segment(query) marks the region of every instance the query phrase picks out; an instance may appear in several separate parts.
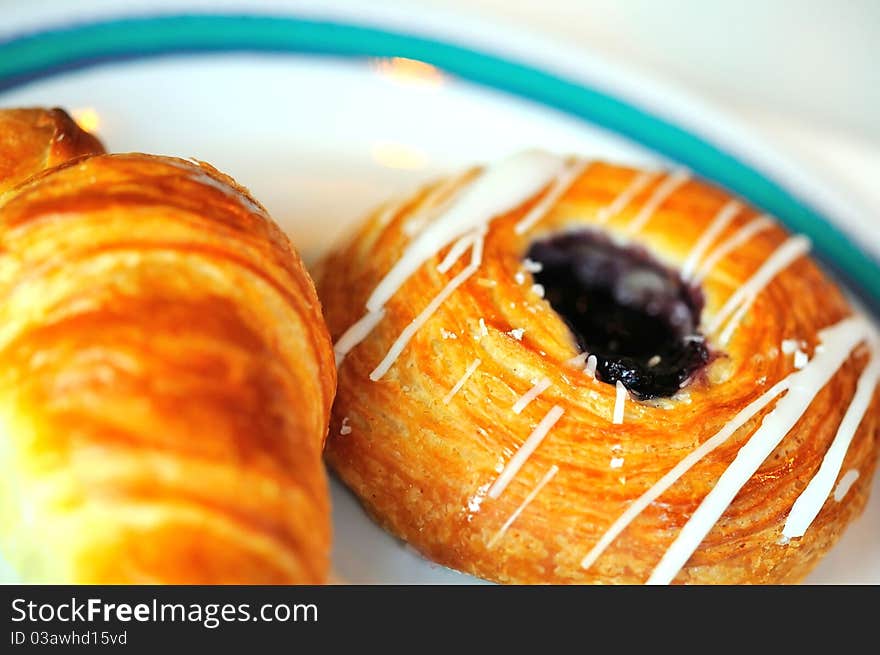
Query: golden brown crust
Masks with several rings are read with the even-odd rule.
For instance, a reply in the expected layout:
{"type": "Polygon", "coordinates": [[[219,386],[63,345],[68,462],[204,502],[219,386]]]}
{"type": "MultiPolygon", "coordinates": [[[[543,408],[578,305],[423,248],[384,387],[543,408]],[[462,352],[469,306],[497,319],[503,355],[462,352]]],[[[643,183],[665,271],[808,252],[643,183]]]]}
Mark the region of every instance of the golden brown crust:
{"type": "Polygon", "coordinates": [[[5,192],[34,175],[78,156],[103,153],[103,146],[97,138],[81,129],[64,110],[58,108],[52,109],[33,108],[29,109],[0,109],[0,200],[5,192]]]}
{"type": "Polygon", "coordinates": [[[0,208],[0,287],[3,330],[0,336],[0,419],[3,429],[0,488],[0,550],[26,581],[111,583],[321,583],[327,577],[330,541],[329,498],[321,456],[335,384],[331,347],[311,280],[283,233],[246,191],[208,165],[169,158],[127,153],[74,160],[17,187],[0,208]]]}
{"type": "MultiPolygon", "coordinates": [[[[779,354],[782,339],[805,339],[811,353],[819,331],[852,313],[842,294],[809,258],[802,256],[776,276],[755,301],[725,351],[684,397],[660,405],[627,401],[624,424],[610,424],[616,389],[563,366],[577,352],[566,325],[532,289],[529,273],[522,285],[514,281],[531,240],[569,227],[594,226],[597,210],[606,206],[629,185],[638,171],[594,162],[534,230],[520,237],[512,229],[535,201],[491,222],[480,270],[459,288],[418,332],[383,380],[372,382],[367,378],[399,333],[465,263],[442,275],[435,270],[445,250],[418,270],[388,303],[385,319],[343,360],[327,449],[327,460],[382,525],[435,561],[494,581],[520,583],[644,583],[677,533],[772,405],[697,465],[636,519],[588,571],[579,566],[582,558],[626,507],[692,450],[793,369],[793,359],[779,354]],[[485,494],[503,466],[554,404],[566,412],[497,501],[485,494]],[[502,525],[554,464],[560,470],[496,544],[489,546],[502,525]],[[543,376],[555,384],[517,415],[510,410],[514,402],[543,376]],[[477,357],[482,364],[447,406],[442,399],[477,357]],[[515,328],[525,329],[521,342],[509,334],[515,328]],[[609,465],[617,455],[625,460],[619,469],[609,465]],[[343,419],[351,432],[340,435],[343,419]]],[[[815,473],[849,403],[868,354],[858,348],[776,450],[748,482],[675,580],[688,583],[774,583],[798,581],[813,567],[865,505],[877,457],[880,397],[877,393],[850,446],[842,471],[857,469],[861,475],[843,502],[828,501],[805,536],[786,545],[776,543],[793,501],[815,473]]],[[[376,213],[349,242],[323,262],[318,285],[333,340],[363,315],[364,301],[410,240],[404,227],[415,216],[428,190],[424,190],[383,225],[376,213]]],[[[634,239],[666,263],[678,268],[729,196],[718,189],[693,179],[675,191],[634,239]]],[[[776,225],[725,257],[702,284],[707,300],[704,316],[711,319],[733,292],[760,267],[788,235],[776,225]]],[[[625,240],[625,227],[662,181],[656,180],[603,228],[625,240]]],[[[724,240],[758,214],[745,208],[719,238],[724,240]]]]}

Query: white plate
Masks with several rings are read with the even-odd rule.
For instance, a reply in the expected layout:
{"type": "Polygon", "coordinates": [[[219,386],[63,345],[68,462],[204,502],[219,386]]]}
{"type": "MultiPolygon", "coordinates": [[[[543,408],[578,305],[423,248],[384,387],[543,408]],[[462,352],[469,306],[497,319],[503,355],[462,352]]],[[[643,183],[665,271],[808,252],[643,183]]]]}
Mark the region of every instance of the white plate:
{"type": "MultiPolygon", "coordinates": [[[[671,160],[606,128],[600,128],[557,109],[443,74],[434,68],[382,59],[329,59],[296,54],[217,53],[116,61],[51,75],[33,74],[38,78],[0,93],[0,106],[46,105],[67,107],[84,120],[95,122],[100,136],[112,151],[140,151],[197,158],[210,162],[252,190],[285,229],[308,262],[314,262],[365,210],[392,195],[411,191],[421,181],[475,162],[496,159],[510,152],[536,146],[560,152],[576,152],[619,162],[669,166],[671,160]]],[[[334,480],[334,570],[338,580],[356,583],[461,583],[475,580],[427,562],[379,529],[368,519],[352,496],[334,480]]],[[[880,490],[876,479],[872,500],[864,516],[848,528],[845,536],[808,579],[814,583],[880,583],[880,490]]],[[[801,196],[797,181],[805,179],[803,172],[780,157],[757,149],[749,152],[751,158],[787,181],[787,191],[821,206],[843,224],[845,213],[831,188],[801,196]]],[[[720,117],[682,99],[678,106],[667,98],[665,106],[703,126],[715,122],[718,135],[737,133],[720,117]]]]}

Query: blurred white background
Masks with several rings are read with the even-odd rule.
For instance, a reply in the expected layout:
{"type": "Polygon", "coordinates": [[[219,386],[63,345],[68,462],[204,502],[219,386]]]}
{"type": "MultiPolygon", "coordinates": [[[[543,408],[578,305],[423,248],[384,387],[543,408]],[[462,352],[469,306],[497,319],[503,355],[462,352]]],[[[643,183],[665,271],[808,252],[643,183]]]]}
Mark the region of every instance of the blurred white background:
{"type": "MultiPolygon", "coordinates": [[[[880,0],[559,0],[343,0],[328,4],[349,6],[347,13],[370,15],[387,8],[390,13],[403,12],[417,18],[421,9],[459,15],[465,27],[469,17],[485,19],[546,36],[592,52],[655,77],[673,81],[730,108],[765,111],[787,116],[855,141],[869,141],[874,148],[880,146],[880,0]]],[[[182,2],[161,0],[63,0],[0,0],[0,16],[19,14],[26,7],[27,24],[34,24],[32,7],[44,5],[49,19],[61,4],[86,16],[94,11],[104,14],[135,5],[159,10],[182,2]]],[[[182,4],[205,10],[235,9],[320,12],[328,3],[317,0],[191,0],[182,4]]]]}
{"type": "Polygon", "coordinates": [[[880,0],[571,0],[333,0],[187,0],[0,0],[0,36],[27,26],[37,27],[61,14],[87,17],[127,10],[158,11],[183,4],[198,10],[284,12],[319,14],[343,5],[348,16],[405,15],[416,21],[428,13],[441,13],[461,24],[463,32],[478,30],[480,20],[525,31],[642,73],[662,84],[674,85],[736,116],[771,144],[794,156],[876,217],[880,226],[880,77],[880,0]],[[34,13],[42,5],[46,11],[34,13]]]}
{"type": "Polygon", "coordinates": [[[880,148],[880,0],[739,0],[731,3],[718,0],[443,0],[410,0],[409,7],[420,5],[479,14],[523,28],[546,33],[571,44],[583,47],[653,75],[666,77],[731,107],[761,108],[808,122],[822,129],[838,131],[852,139],[870,139],[880,148]]]}
{"type": "Polygon", "coordinates": [[[813,169],[853,195],[858,204],[868,205],[880,219],[880,0],[646,0],[408,0],[412,13],[422,7],[476,16],[548,36],[573,47],[583,48],[664,82],[670,82],[734,114],[778,146],[807,161],[813,169]]]}

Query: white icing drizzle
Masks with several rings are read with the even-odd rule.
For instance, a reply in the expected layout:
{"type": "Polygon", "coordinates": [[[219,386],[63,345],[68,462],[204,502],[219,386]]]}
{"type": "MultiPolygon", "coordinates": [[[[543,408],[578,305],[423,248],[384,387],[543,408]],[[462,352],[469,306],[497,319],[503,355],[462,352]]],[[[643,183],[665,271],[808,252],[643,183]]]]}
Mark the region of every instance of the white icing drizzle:
{"type": "Polygon", "coordinates": [[[653,182],[660,173],[656,172],[640,172],[634,176],[628,186],[608,205],[597,212],[597,221],[601,224],[603,224],[626,208],[633,199],[653,182]]]}
{"type": "Polygon", "coordinates": [[[373,381],[377,381],[383,377],[399,356],[402,351],[419,329],[434,313],[451,294],[472,275],[478,270],[482,257],[483,238],[479,238],[473,245],[471,262],[443,288],[411,323],[407,325],[392,345],[383,359],[371,373],[369,377],[373,381]]]}
{"type": "Polygon", "coordinates": [[[737,200],[729,200],[716,214],[705,231],[701,234],[681,268],[681,277],[688,281],[695,270],[697,265],[708,248],[730,223],[743,206],[737,200]]]}
{"type": "Polygon", "coordinates": [[[510,516],[487,544],[487,548],[492,548],[503,536],[524,510],[535,498],[540,492],[555,476],[559,470],[558,466],[554,464],[550,468],[517,508],[510,516]]]}
{"type": "Polygon", "coordinates": [[[577,160],[568,167],[556,180],[551,188],[539,202],[530,210],[528,214],[515,225],[514,232],[519,235],[523,234],[544,218],[588,167],[590,161],[584,160],[577,160]]]}
{"type": "Polygon", "coordinates": [[[477,358],[467,367],[465,372],[450,390],[443,399],[443,404],[448,404],[452,399],[460,390],[481,364],[481,359],[477,358]]]}
{"type": "Polygon", "coordinates": [[[743,226],[709,253],[703,262],[692,276],[694,282],[701,282],[714,268],[721,260],[734,250],[759,233],[768,229],[774,225],[773,219],[766,215],[762,215],[743,226]]]}
{"type": "Polygon", "coordinates": [[[543,392],[552,386],[552,382],[547,378],[543,378],[537,382],[534,386],[521,396],[514,404],[512,410],[516,415],[520,414],[523,410],[527,406],[543,392]]]}
{"type": "Polygon", "coordinates": [[[466,174],[451,176],[439,183],[424,199],[420,205],[418,210],[404,225],[402,231],[410,238],[415,236],[440,213],[445,210],[455,196],[452,191],[459,186],[466,174]]]}
{"type": "Polygon", "coordinates": [[[748,280],[735,291],[715,316],[707,329],[707,333],[712,334],[726,321],[736,308],[750,297],[757,296],[764,287],[782,270],[794,261],[809,251],[810,241],[806,236],[798,235],[789,238],[776,250],[748,280]]]}
{"type": "Polygon", "coordinates": [[[855,393],[839,426],[834,439],[824,457],[819,469],[796,500],[783,528],[782,535],[788,538],[801,537],[817,516],[829,495],[840,472],[846,454],[852,440],[872,400],[880,375],[880,358],[872,348],[871,358],[859,377],[855,393]]]}
{"type": "Polygon", "coordinates": [[[685,183],[691,178],[690,172],[682,169],[679,169],[670,174],[657,188],[639,212],[627,227],[627,231],[631,234],[635,233],[641,230],[644,226],[656,212],[665,200],[670,197],[672,193],[685,183]]]}
{"type": "Polygon", "coordinates": [[[672,581],[741,489],[804,413],[814,398],[849,356],[852,350],[870,334],[870,326],[863,317],[850,317],[833,326],[820,331],[820,339],[827,344],[804,369],[790,375],[788,393],[778,401],[774,409],[763,418],[762,423],[721,476],[682,529],[649,578],[648,584],[667,584],[672,581]]]}
{"type": "Polygon", "coordinates": [[[493,499],[498,498],[534,451],[540,444],[565,411],[559,406],[553,406],[543,418],[523,444],[514,454],[489,489],[488,496],[493,499]]]}
{"type": "Polygon", "coordinates": [[[597,357],[594,355],[590,355],[587,359],[587,361],[585,369],[585,373],[590,377],[594,379],[596,378],[596,370],[598,363],[597,357]]]}
{"type": "Polygon", "coordinates": [[[384,305],[411,276],[423,264],[443,248],[466,233],[485,226],[495,217],[516,208],[538,192],[559,175],[563,162],[560,158],[540,151],[528,151],[511,156],[490,167],[471,185],[461,193],[447,211],[440,216],[411,241],[400,258],[374,289],[366,304],[368,310],[375,311],[384,305]]]}
{"type": "Polygon", "coordinates": [[[383,308],[375,312],[368,312],[360,319],[346,330],[340,337],[334,345],[334,350],[336,365],[338,367],[348,353],[357,345],[367,337],[381,320],[386,312],[383,308]]]}
{"type": "Polygon", "coordinates": [[[737,413],[721,430],[692,451],[642,495],[630,504],[620,517],[612,524],[581,562],[582,568],[589,568],[626,527],[700,460],[726,441],[740,428],[762,410],[789,386],[789,378],[785,378],[737,413]]]}
{"type": "Polygon", "coordinates": [[[476,240],[480,238],[485,234],[485,230],[476,230],[463,236],[453,243],[445,257],[437,267],[437,271],[442,274],[447,272],[473,244],[476,240]]]}
{"type": "Polygon", "coordinates": [[[855,482],[859,478],[860,472],[856,469],[849,469],[841,478],[834,491],[833,497],[836,502],[839,502],[843,500],[855,482]]]}
{"type": "Polygon", "coordinates": [[[723,347],[727,345],[746,313],[750,309],[757,296],[753,295],[745,299],[730,319],[725,327],[720,334],[718,340],[718,344],[723,347]]]}
{"type": "MultiPolygon", "coordinates": [[[[367,301],[368,313],[345,332],[334,347],[337,367],[351,349],[368,336],[384,315],[384,304],[421,264],[412,265],[413,258],[422,255],[434,238],[447,237],[444,243],[433,243],[434,251],[426,256],[425,260],[453,240],[457,234],[449,235],[459,229],[461,224],[473,223],[483,227],[495,216],[491,213],[479,219],[478,210],[483,208],[489,211],[500,206],[505,207],[504,201],[521,204],[522,189],[513,188],[513,199],[503,193],[505,181],[536,185],[535,193],[541,187],[534,179],[547,176],[553,162],[560,166],[559,160],[548,154],[533,152],[513,156],[498,165],[485,171],[473,184],[458,202],[453,203],[452,207],[410,244],[402,257],[373,292],[370,299],[385,298],[380,302],[372,303],[367,301]],[[493,204],[491,200],[493,190],[502,199],[493,204]],[[409,256],[409,263],[402,261],[409,256]],[[379,293],[384,282],[384,289],[379,293]]],[[[426,197],[420,206],[430,209],[461,182],[461,176],[456,176],[440,184],[426,197]]],[[[470,276],[479,264],[472,263],[446,286],[438,296],[446,297],[470,276]]],[[[482,251],[482,242],[478,236],[483,231],[478,228],[471,242],[476,254],[479,244],[480,258],[482,251]]],[[[384,360],[371,375],[382,377],[384,360]]],[[[411,335],[402,343],[395,342],[392,348],[402,350],[411,335]]],[[[397,205],[391,205],[384,212],[397,211],[397,205]]],[[[422,211],[423,217],[432,218],[430,211],[422,211]]],[[[428,320],[429,314],[416,319],[428,320]]],[[[420,224],[412,233],[423,229],[420,224]]],[[[396,359],[396,354],[387,365],[396,359]]],[[[439,207],[445,209],[446,202],[439,207]]]]}
{"type": "Polygon", "coordinates": [[[579,354],[565,361],[565,366],[572,368],[579,369],[583,367],[589,355],[586,351],[579,354]]]}
{"type": "Polygon", "coordinates": [[[615,385],[616,389],[615,402],[613,410],[612,424],[623,424],[625,403],[628,393],[623,383],[619,379],[615,385]]]}

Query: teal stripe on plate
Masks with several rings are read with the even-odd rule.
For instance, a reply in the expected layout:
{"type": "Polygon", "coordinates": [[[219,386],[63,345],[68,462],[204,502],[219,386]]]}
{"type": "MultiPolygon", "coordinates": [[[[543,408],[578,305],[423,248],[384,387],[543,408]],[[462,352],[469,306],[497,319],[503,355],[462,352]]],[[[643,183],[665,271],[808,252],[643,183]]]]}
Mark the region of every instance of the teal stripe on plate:
{"type": "Polygon", "coordinates": [[[824,216],[751,166],[685,129],[600,90],[546,72],[528,65],[441,41],[357,25],[275,16],[208,15],[180,15],[129,18],[78,25],[21,36],[0,43],[0,91],[69,70],[105,62],[175,53],[228,52],[234,51],[317,54],[344,57],[404,57],[424,61],[469,81],[526,98],[616,132],[690,168],[694,172],[725,187],[777,217],[791,229],[811,237],[815,252],[853,287],[875,310],[880,308],[880,264],[824,216]]]}

